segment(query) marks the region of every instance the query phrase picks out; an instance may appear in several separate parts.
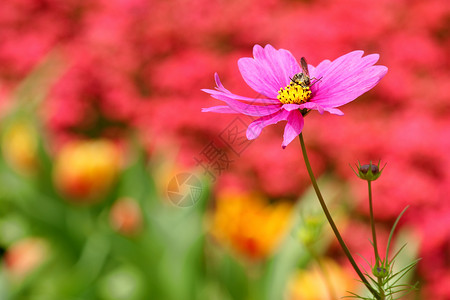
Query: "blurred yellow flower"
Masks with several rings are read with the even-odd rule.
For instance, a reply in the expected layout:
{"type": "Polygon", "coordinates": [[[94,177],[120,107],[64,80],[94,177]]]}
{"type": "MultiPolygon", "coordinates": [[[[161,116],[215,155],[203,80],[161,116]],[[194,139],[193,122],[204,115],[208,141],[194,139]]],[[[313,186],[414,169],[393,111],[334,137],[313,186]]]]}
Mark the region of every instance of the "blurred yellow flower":
{"type": "Polygon", "coordinates": [[[332,260],[328,259],[322,259],[322,263],[324,270],[320,269],[316,263],[313,267],[307,270],[298,271],[292,278],[288,285],[287,300],[331,300],[340,299],[344,296],[348,296],[347,291],[354,291],[356,288],[358,283],[352,275],[332,260]]]}
{"type": "Polygon", "coordinates": [[[25,120],[17,120],[9,125],[6,129],[2,139],[2,144],[3,154],[6,160],[10,165],[14,169],[20,173],[25,174],[30,174],[37,169],[37,156],[36,156],[38,144],[37,136],[38,134],[35,128],[31,123],[25,120]]]}
{"type": "Polygon", "coordinates": [[[142,224],[142,220],[141,211],[139,206],[135,200],[131,198],[121,198],[116,201],[113,205],[110,212],[110,222],[112,227],[117,231],[123,234],[127,235],[131,235],[137,233],[140,229],[142,224]]]}
{"type": "Polygon", "coordinates": [[[120,163],[120,157],[119,150],[113,142],[106,140],[89,140],[87,141],[80,141],[69,143],[63,147],[57,156],[53,175],[56,186],[63,194],[77,200],[90,202],[101,197],[110,189],[116,178],[119,171],[120,163]]]}
{"type": "Polygon", "coordinates": [[[292,204],[284,202],[280,202],[271,204],[264,198],[258,195],[246,193],[230,192],[225,192],[218,195],[216,207],[212,217],[211,231],[214,237],[220,242],[227,245],[237,252],[251,259],[260,259],[269,256],[279,244],[289,228],[291,221],[292,204]]]}

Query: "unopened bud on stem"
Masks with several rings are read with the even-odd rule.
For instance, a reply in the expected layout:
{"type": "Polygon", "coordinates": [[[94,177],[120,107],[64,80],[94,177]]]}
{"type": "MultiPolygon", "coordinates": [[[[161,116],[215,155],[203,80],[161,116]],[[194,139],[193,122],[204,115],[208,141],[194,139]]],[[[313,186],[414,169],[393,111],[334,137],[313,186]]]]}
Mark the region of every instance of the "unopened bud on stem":
{"type": "Polygon", "coordinates": [[[358,171],[357,173],[352,167],[352,169],[358,177],[364,180],[369,181],[374,181],[380,177],[385,166],[380,170],[380,162],[376,165],[372,164],[372,162],[368,163],[370,164],[361,165],[358,161],[358,165],[356,167],[358,171]]]}
{"type": "Polygon", "coordinates": [[[388,269],[382,266],[377,266],[379,267],[374,267],[372,270],[373,275],[378,278],[384,278],[389,275],[388,269]]]}

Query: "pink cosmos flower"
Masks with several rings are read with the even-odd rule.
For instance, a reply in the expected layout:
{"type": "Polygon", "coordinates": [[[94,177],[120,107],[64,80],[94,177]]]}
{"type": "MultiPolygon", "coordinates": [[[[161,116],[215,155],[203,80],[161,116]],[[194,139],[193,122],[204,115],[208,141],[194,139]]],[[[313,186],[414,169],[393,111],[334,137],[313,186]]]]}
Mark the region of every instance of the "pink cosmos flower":
{"type": "Polygon", "coordinates": [[[225,105],[201,109],[205,112],[230,113],[240,113],[250,116],[260,117],[249,125],[246,134],[249,140],[257,138],[264,127],[282,121],[287,121],[284,132],[282,147],[284,148],[297,136],[301,133],[304,125],[304,116],[312,110],[317,110],[321,114],[325,111],[338,115],[343,115],[342,111],[337,108],[355,99],[375,86],[387,72],[387,67],[374,64],[379,60],[379,54],[373,54],[362,57],[364,51],[354,51],[340,57],[333,61],[327,60],[322,61],[317,67],[307,66],[309,74],[310,82],[304,83],[297,80],[298,74],[304,72],[292,54],[288,51],[283,49],[277,50],[270,45],[263,47],[255,45],[253,49],[253,58],[241,58],[238,62],[239,69],[244,80],[249,86],[266,98],[252,98],[236,95],[225,88],[222,84],[217,73],[215,74],[216,90],[202,89],[213,97],[226,103],[225,105]]]}

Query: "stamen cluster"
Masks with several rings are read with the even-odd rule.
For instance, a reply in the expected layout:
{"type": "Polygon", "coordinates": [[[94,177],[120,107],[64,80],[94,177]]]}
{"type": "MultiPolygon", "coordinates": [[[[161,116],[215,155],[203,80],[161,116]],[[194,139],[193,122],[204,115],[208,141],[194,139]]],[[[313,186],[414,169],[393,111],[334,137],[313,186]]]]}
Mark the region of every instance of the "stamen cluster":
{"type": "Polygon", "coordinates": [[[311,92],[309,87],[302,87],[301,85],[295,84],[291,84],[283,88],[285,89],[281,88],[278,92],[277,98],[281,103],[286,104],[299,104],[307,102],[311,97],[311,92]]]}

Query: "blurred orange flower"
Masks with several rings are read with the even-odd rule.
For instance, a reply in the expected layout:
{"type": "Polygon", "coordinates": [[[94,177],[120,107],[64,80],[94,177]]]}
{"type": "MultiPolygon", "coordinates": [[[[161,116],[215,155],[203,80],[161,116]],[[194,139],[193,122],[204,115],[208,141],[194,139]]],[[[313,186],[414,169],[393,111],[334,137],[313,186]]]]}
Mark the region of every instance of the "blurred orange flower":
{"type": "Polygon", "coordinates": [[[353,279],[352,275],[332,260],[327,259],[323,259],[322,264],[326,274],[317,265],[307,270],[303,270],[299,271],[294,275],[289,283],[287,293],[287,300],[327,300],[340,299],[344,296],[348,296],[347,291],[353,291],[357,288],[358,282],[353,279]]]}
{"type": "Polygon", "coordinates": [[[222,243],[229,245],[232,249],[245,256],[252,259],[260,259],[266,257],[271,254],[281,241],[289,228],[291,218],[292,204],[284,202],[280,202],[272,204],[262,197],[256,194],[232,192],[226,192],[218,195],[217,201],[217,205],[213,214],[211,231],[214,237],[222,243]]]}
{"type": "Polygon", "coordinates": [[[4,258],[6,267],[9,272],[13,277],[18,279],[22,278],[29,273],[43,262],[46,256],[47,248],[46,244],[42,239],[36,238],[26,238],[15,243],[8,248],[4,258]]]}
{"type": "Polygon", "coordinates": [[[7,127],[3,136],[2,143],[3,154],[6,160],[11,166],[14,169],[20,173],[25,174],[31,174],[37,168],[37,160],[36,153],[38,145],[37,134],[38,134],[36,130],[32,125],[32,124],[24,120],[19,120],[12,123],[7,127]]]}
{"type": "Polygon", "coordinates": [[[140,229],[142,224],[142,220],[141,211],[139,206],[134,199],[130,198],[121,198],[115,202],[111,209],[110,214],[110,222],[112,227],[119,232],[126,235],[131,235],[137,233],[140,229]]]}
{"type": "Polygon", "coordinates": [[[114,182],[118,174],[121,161],[119,151],[112,141],[104,140],[93,140],[91,141],[80,141],[69,143],[63,147],[57,156],[54,171],[54,180],[57,187],[64,195],[80,200],[89,202],[102,196],[108,191],[114,182]]]}

